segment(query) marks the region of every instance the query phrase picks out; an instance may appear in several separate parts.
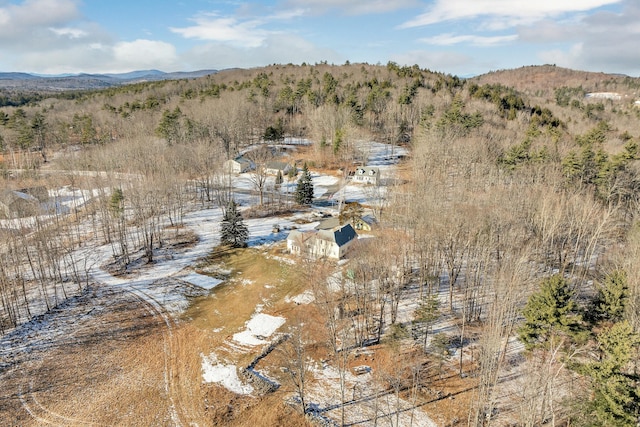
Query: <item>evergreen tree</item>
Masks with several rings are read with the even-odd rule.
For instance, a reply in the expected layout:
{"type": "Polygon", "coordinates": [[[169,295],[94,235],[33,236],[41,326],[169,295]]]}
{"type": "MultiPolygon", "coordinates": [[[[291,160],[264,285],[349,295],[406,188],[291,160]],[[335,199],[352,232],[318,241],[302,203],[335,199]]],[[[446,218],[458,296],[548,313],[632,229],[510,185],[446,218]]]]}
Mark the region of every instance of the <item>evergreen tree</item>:
{"type": "Polygon", "coordinates": [[[540,346],[545,347],[552,338],[558,335],[567,335],[575,338],[579,336],[581,318],[577,311],[577,305],[573,299],[574,293],[570,288],[568,283],[561,275],[557,274],[544,280],[539,291],[531,295],[523,311],[525,321],[519,331],[519,335],[527,350],[540,346]]]}
{"type": "Polygon", "coordinates": [[[414,338],[422,338],[422,344],[425,352],[427,349],[427,345],[428,335],[434,322],[437,320],[440,315],[439,308],[439,301],[436,295],[430,294],[421,299],[414,313],[413,327],[414,331],[414,338]]]}
{"type": "Polygon", "coordinates": [[[234,200],[231,200],[225,211],[221,225],[220,235],[222,244],[234,247],[246,247],[246,242],[248,238],[248,228],[244,223],[241,213],[237,210],[237,205],[234,200]]]}
{"type": "Polygon", "coordinates": [[[268,141],[276,141],[284,139],[284,131],[283,122],[281,118],[280,118],[275,126],[271,125],[266,128],[263,138],[268,141]]]}
{"type": "Polygon", "coordinates": [[[124,194],[121,188],[115,188],[112,193],[109,202],[109,209],[114,217],[120,217],[124,211],[124,194]]]}
{"type": "Polygon", "coordinates": [[[334,156],[338,154],[342,146],[344,137],[344,131],[341,129],[337,129],[335,133],[335,136],[333,142],[333,148],[334,156]]]}
{"type": "Polygon", "coordinates": [[[312,181],[311,175],[305,162],[303,168],[302,173],[298,181],[295,195],[297,203],[303,205],[310,205],[313,200],[314,189],[312,181]]]}
{"type": "Polygon", "coordinates": [[[601,352],[600,360],[582,367],[582,371],[591,377],[594,391],[592,399],[588,404],[588,411],[583,411],[592,414],[587,424],[595,426],[636,426],[640,412],[640,387],[638,387],[638,376],[631,373],[630,363],[634,351],[640,343],[640,337],[632,329],[631,325],[626,321],[621,321],[598,335],[598,341],[601,352]]]}
{"type": "Polygon", "coordinates": [[[294,166],[290,168],[287,174],[287,177],[289,181],[293,180],[297,175],[298,171],[297,172],[297,168],[294,164],[294,166]]]}
{"type": "Polygon", "coordinates": [[[275,188],[279,190],[283,182],[283,176],[281,170],[278,170],[277,177],[276,175],[275,182],[275,188]]]}
{"type": "Polygon", "coordinates": [[[614,321],[618,321],[623,318],[629,296],[629,292],[626,274],[622,271],[616,271],[606,277],[603,284],[598,287],[597,294],[593,302],[593,309],[591,313],[597,320],[606,319],[614,321]]]}
{"type": "Polygon", "coordinates": [[[181,130],[181,119],[183,115],[179,107],[177,107],[172,111],[166,109],[163,113],[162,118],[155,132],[161,137],[165,139],[169,145],[171,145],[179,141],[181,130]]]}

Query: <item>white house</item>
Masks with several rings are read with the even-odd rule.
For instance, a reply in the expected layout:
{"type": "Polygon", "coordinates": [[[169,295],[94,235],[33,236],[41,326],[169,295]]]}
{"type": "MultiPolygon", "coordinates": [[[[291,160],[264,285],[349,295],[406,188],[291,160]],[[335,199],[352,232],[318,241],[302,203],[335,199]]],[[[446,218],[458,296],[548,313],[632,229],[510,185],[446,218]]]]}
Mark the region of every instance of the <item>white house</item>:
{"type": "Polygon", "coordinates": [[[379,168],[375,167],[361,166],[356,169],[352,176],[352,181],[362,183],[369,184],[378,185],[380,181],[380,173],[379,168]]]}
{"type": "Polygon", "coordinates": [[[223,165],[224,171],[228,173],[243,173],[248,171],[254,169],[254,164],[250,160],[240,156],[226,161],[223,165]]]}
{"type": "Polygon", "coordinates": [[[327,258],[338,259],[342,258],[357,239],[357,234],[351,224],[346,224],[332,229],[303,231],[295,230],[290,232],[287,238],[287,248],[290,253],[298,255],[304,254],[316,258],[326,257],[327,258]]]}

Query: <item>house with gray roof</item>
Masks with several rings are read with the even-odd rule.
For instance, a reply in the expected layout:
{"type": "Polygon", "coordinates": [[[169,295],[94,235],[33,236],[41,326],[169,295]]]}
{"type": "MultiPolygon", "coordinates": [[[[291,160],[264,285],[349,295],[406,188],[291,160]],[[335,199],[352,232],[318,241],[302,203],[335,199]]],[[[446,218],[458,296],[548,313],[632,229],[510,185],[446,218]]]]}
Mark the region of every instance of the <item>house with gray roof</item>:
{"type": "Polygon", "coordinates": [[[281,161],[273,161],[265,164],[265,173],[272,175],[277,175],[279,171],[283,176],[287,174],[292,168],[291,164],[281,161]]]}
{"type": "Polygon", "coordinates": [[[290,253],[298,255],[304,255],[316,258],[325,258],[340,259],[346,254],[357,239],[357,233],[350,223],[329,229],[312,230],[306,231],[292,230],[287,238],[287,248],[290,253]]]}

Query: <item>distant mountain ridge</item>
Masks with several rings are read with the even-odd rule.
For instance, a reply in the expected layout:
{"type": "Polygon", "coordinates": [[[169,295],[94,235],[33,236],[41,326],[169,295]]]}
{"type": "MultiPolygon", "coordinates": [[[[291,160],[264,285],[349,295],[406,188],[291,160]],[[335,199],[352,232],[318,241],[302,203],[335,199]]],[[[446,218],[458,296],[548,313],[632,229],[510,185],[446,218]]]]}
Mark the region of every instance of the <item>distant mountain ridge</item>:
{"type": "Polygon", "coordinates": [[[104,88],[139,82],[197,78],[217,73],[219,71],[209,69],[186,72],[165,72],[158,70],[138,70],[125,73],[116,73],[94,74],[85,73],[73,74],[45,75],[17,72],[0,72],[0,89],[9,89],[43,91],[79,90],[104,88]]]}

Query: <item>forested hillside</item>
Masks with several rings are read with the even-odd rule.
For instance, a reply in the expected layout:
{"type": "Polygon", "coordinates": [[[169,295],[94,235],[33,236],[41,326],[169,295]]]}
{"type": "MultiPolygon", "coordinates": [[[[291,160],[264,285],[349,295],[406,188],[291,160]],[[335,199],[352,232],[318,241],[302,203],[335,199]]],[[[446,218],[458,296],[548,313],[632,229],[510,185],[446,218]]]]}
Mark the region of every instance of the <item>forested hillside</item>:
{"type": "MultiPolygon", "coordinates": [[[[62,214],[55,208],[41,216],[16,215],[9,207],[0,211],[0,334],[8,333],[38,314],[31,294],[42,294],[47,312],[91,285],[90,265],[79,268],[74,252],[91,241],[112,245],[112,274],[123,274],[137,262],[153,263],[160,249],[192,244],[194,237],[182,232],[184,214],[196,206],[225,209],[234,198],[222,164],[242,153],[259,153],[255,146],[276,146],[292,138],[312,141],[295,154],[298,166],[342,178],[355,165],[365,164],[369,154],[361,142],[374,141],[405,151],[393,180],[387,181],[370,208],[378,227],[355,249],[342,273],[346,285],[336,294],[327,291],[327,278],[335,275],[334,264],[298,262],[302,283],[315,294],[309,309],[320,332],[290,340],[288,370],[292,381],[288,391],[297,395],[306,414],[303,359],[329,360],[344,369],[358,363],[356,349],[372,345],[381,366],[377,379],[392,396],[426,405],[424,410],[439,425],[607,425],[634,426],[640,415],[640,380],[636,372],[640,339],[640,159],[640,107],[637,103],[640,79],[562,69],[549,66],[500,71],[469,79],[391,63],[383,65],[356,64],[274,65],[265,68],[226,70],[203,78],[142,83],[93,91],[12,95],[10,106],[0,108],[0,179],[3,192],[44,187],[51,191],[64,186],[90,193],[82,207],[62,214]]],[[[250,178],[261,202],[245,211],[267,216],[308,209],[270,197],[258,172],[250,178]]],[[[199,419],[240,426],[265,407],[228,399],[243,410],[210,410],[199,419]]],[[[0,371],[11,369],[9,361],[0,360],[0,371]]],[[[268,161],[254,154],[256,165],[268,161]]]]}

